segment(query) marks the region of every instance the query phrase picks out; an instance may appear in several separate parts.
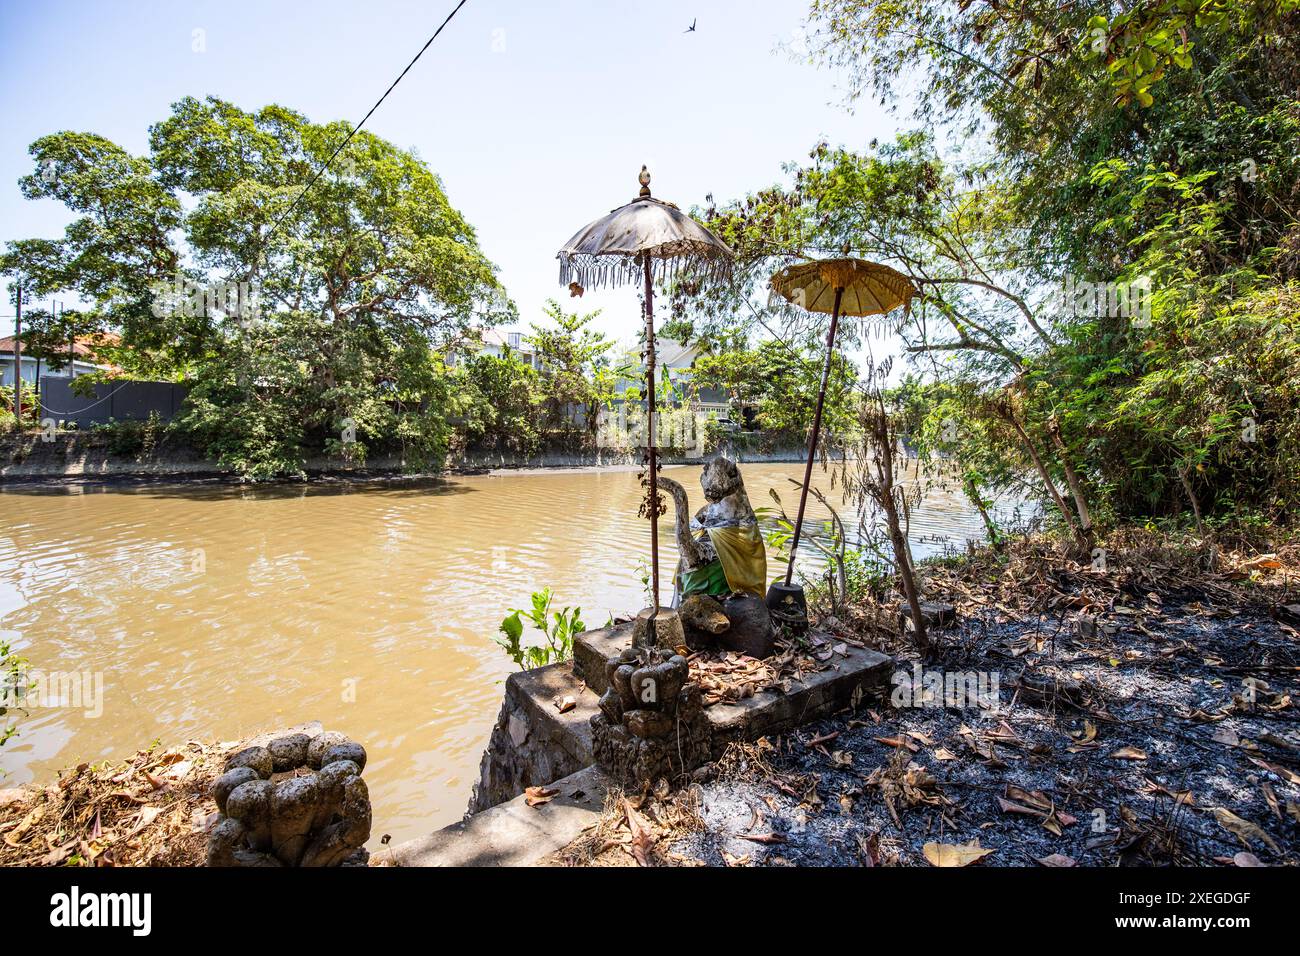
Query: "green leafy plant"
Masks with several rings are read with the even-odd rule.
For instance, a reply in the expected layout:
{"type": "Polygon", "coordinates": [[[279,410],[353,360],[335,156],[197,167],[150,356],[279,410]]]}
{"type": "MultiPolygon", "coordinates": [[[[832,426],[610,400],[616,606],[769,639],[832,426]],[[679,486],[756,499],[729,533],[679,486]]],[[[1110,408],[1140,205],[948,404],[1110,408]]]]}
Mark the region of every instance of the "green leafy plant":
{"type": "MultiPolygon", "coordinates": [[[[14,389],[12,385],[0,385],[0,431],[10,430],[18,425],[14,411],[14,389]]],[[[30,384],[24,381],[22,386],[23,420],[23,427],[35,427],[38,422],[36,393],[30,384]]]]}
{"type": "Polygon", "coordinates": [[[512,609],[498,628],[503,636],[494,639],[520,668],[529,669],[572,658],[573,637],[585,630],[579,607],[550,611],[554,596],[551,588],[547,587],[532,594],[531,609],[512,609]],[[542,635],[546,643],[524,645],[524,618],[542,635]]]}
{"type": "Polygon", "coordinates": [[[164,422],[156,411],[151,411],[147,420],[120,420],[112,419],[107,422],[91,424],[92,434],[103,438],[111,455],[143,460],[154,456],[160,443],[168,434],[170,427],[169,423],[164,422]]]}
{"type": "Polygon", "coordinates": [[[649,564],[643,560],[638,560],[636,572],[647,607],[652,606],[654,602],[652,582],[652,576],[649,564]]]}
{"type": "MultiPolygon", "coordinates": [[[[15,709],[15,702],[20,700],[26,689],[23,683],[25,679],[24,672],[27,663],[26,659],[15,653],[9,643],[0,642],[0,718],[8,718],[10,710],[15,709]]],[[[18,732],[15,724],[6,721],[0,724],[0,746],[2,746],[18,732]]]]}

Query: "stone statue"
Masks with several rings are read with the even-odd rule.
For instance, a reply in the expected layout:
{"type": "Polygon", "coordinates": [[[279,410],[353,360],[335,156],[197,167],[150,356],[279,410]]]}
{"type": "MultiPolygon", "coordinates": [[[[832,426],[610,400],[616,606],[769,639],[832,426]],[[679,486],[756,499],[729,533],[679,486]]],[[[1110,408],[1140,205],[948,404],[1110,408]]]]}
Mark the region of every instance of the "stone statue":
{"type": "Polygon", "coordinates": [[[692,518],[686,491],[680,483],[662,476],[658,483],[673,496],[675,511],[675,532],[680,557],[676,581],[677,604],[689,644],[706,644],[715,639],[726,648],[759,657],[771,655],[773,635],[770,616],[762,599],[767,585],[765,546],[737,464],[721,455],[707,462],[700,479],[706,503],[692,518]]]}
{"type": "Polygon", "coordinates": [[[211,790],[221,816],[209,835],[208,866],[259,866],[322,867],[342,865],[365,865],[369,855],[364,847],[371,830],[371,808],[366,785],[360,776],[366,761],[365,749],[339,732],[326,732],[313,735],[293,731],[238,751],[227,760],[224,773],[214,783],[211,790]]]}
{"type": "Polygon", "coordinates": [[[710,757],[709,725],[704,716],[699,686],[690,682],[688,660],[670,650],[651,648],[629,648],[608,659],[605,670],[610,685],[599,701],[599,713],[591,717],[593,752],[597,763],[616,779],[629,786],[671,778],[705,763],[710,757]]]}

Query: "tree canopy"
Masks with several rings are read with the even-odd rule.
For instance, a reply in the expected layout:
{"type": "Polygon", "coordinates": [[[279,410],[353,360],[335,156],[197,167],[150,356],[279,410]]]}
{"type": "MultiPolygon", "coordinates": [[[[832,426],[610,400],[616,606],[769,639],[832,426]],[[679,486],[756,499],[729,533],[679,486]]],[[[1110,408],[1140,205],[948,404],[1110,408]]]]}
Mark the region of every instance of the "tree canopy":
{"type": "MultiPolygon", "coordinates": [[[[1003,486],[1037,473],[1044,498],[1059,503],[1062,521],[1086,532],[1097,514],[1219,516],[1259,510],[1274,518],[1299,506],[1296,389],[1300,379],[1300,165],[1300,16],[1295,2],[1220,3],[1209,0],[1165,0],[1141,5],[860,0],[813,0],[809,16],[813,59],[844,71],[852,100],[875,95],[918,128],[862,150],[816,144],[804,161],[789,164],[784,181],[696,211],[739,253],[738,283],[694,301],[679,295],[678,308],[701,335],[717,334],[739,315],[749,324],[786,318],[759,300],[772,270],[810,258],[852,255],[890,263],[911,276],[922,296],[892,323],[912,361],[913,378],[894,398],[909,411],[919,447],[955,456],[981,480],[1003,486]]],[[[807,316],[785,327],[793,339],[809,334],[807,316]]]]}
{"type": "Polygon", "coordinates": [[[186,421],[214,452],[253,475],[294,472],[308,453],[335,441],[363,454],[368,440],[399,444],[419,460],[434,454],[446,440],[437,352],[459,343],[470,329],[515,315],[467,220],[450,204],[440,180],[418,157],[364,131],[356,135],[317,179],[317,173],[349,135],[347,123],[316,124],[276,104],[251,113],[211,96],[183,99],[150,131],[148,156],[135,156],[94,133],[61,132],[40,138],[29,148],[37,168],[19,184],[27,198],[55,198],[77,215],[62,238],[11,241],[0,266],[19,277],[33,296],[73,293],[91,304],[63,317],[58,334],[115,331],[123,336],[119,363],[134,374],[183,378],[193,383],[186,421]]]}

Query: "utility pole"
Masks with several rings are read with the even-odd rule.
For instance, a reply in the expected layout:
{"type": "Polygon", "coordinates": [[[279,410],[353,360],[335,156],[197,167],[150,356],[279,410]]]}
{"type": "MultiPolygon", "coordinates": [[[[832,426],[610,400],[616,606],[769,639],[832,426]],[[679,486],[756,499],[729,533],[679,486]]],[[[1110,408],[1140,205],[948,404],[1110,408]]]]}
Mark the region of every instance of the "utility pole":
{"type": "Polygon", "coordinates": [[[16,309],[14,347],[14,369],[15,373],[14,394],[15,398],[14,403],[17,427],[20,434],[22,430],[21,361],[21,316],[23,291],[20,281],[16,286],[16,309]]]}
{"type": "MultiPolygon", "coordinates": [[[[69,329],[68,375],[70,380],[75,377],[75,333],[69,329]]],[[[58,305],[60,318],[65,310],[62,301],[58,305]]]]}

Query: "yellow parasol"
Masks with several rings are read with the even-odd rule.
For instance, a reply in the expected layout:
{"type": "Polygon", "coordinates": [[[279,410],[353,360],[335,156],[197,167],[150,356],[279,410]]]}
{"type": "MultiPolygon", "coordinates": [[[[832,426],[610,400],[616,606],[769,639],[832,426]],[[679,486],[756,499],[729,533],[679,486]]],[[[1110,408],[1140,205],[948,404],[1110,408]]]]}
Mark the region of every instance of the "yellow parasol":
{"type": "Polygon", "coordinates": [[[774,294],[810,312],[830,313],[831,320],[827,335],[826,355],[809,443],[804,479],[790,547],[789,561],[784,583],[772,584],[767,603],[775,612],[794,607],[801,616],[804,612],[802,588],[791,583],[819,435],[839,318],[843,315],[862,317],[885,314],[900,306],[907,306],[918,291],[909,278],[891,267],[854,258],[842,258],[813,261],[783,268],[771,277],[770,286],[774,294]]]}

